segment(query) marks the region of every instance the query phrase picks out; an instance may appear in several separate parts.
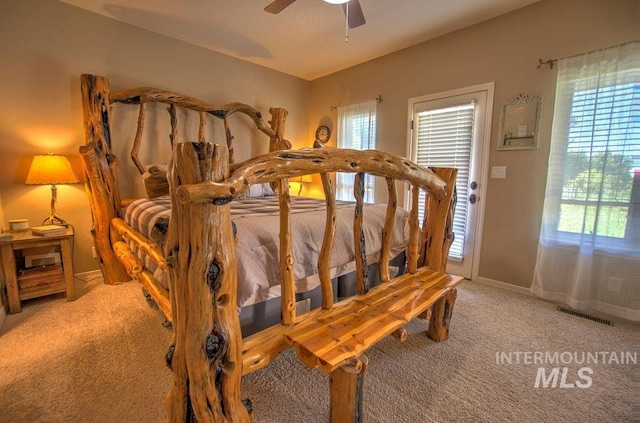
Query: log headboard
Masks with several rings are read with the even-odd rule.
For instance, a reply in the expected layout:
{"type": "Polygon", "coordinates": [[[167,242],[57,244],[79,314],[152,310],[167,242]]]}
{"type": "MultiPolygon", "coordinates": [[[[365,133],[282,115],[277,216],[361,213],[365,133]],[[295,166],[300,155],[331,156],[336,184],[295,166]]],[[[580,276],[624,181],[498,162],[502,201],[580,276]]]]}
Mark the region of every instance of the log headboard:
{"type": "Polygon", "coordinates": [[[188,141],[205,141],[205,131],[208,115],[223,121],[230,164],[234,162],[234,138],[229,123],[229,118],[236,113],[248,116],[259,131],[268,138],[270,152],[291,148],[291,143],[283,137],[288,112],[282,108],[270,108],[271,119],[268,127],[263,120],[261,112],[246,104],[236,102],[218,106],[184,95],[149,87],[143,87],[111,92],[108,79],[100,76],[83,74],[81,80],[83,108],[85,119],[85,136],[86,144],[79,149],[83,159],[87,181],[87,189],[94,222],[92,232],[100,267],[107,283],[114,284],[131,279],[114,255],[111,245],[110,223],[114,217],[120,217],[123,204],[119,187],[118,174],[119,159],[114,153],[112,146],[112,104],[117,103],[135,105],[139,108],[136,133],[132,145],[130,157],[139,173],[144,174],[150,165],[142,162],[139,153],[142,141],[148,105],[154,103],[166,104],[170,119],[170,129],[168,146],[173,150],[178,141],[178,110],[183,109],[199,113],[199,123],[197,133],[190,134],[188,141]]]}

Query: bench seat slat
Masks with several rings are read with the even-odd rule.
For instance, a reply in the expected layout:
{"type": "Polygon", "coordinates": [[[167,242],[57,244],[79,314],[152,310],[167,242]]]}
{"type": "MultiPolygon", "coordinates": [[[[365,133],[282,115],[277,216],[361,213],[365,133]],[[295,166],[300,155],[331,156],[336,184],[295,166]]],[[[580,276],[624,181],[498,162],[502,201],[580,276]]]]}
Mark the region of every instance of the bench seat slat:
{"type": "Polygon", "coordinates": [[[391,313],[384,315],[380,317],[365,329],[357,333],[337,346],[323,353],[319,358],[319,366],[325,369],[333,369],[341,366],[343,362],[347,361],[355,355],[359,355],[374,344],[386,336],[405,325],[419,314],[418,310],[427,310],[437,299],[450,290],[450,288],[441,289],[432,287],[427,289],[417,298],[391,313]]]}
{"type": "Polygon", "coordinates": [[[371,346],[429,308],[440,298],[462,281],[461,277],[435,272],[423,267],[415,274],[406,274],[387,284],[380,285],[374,288],[367,294],[337,305],[332,310],[324,310],[316,317],[302,322],[284,335],[288,342],[294,344],[299,357],[304,364],[312,368],[319,367],[326,372],[331,372],[358,356],[371,346]]]}
{"type": "Polygon", "coordinates": [[[383,284],[375,287],[366,295],[357,295],[343,301],[330,310],[325,310],[312,318],[297,324],[285,336],[297,342],[301,342],[316,338],[327,325],[337,326],[342,319],[352,320],[355,314],[389,300],[396,302],[395,298],[411,294],[422,286],[436,283],[441,274],[431,271],[417,275],[406,274],[387,284],[383,284]]]}

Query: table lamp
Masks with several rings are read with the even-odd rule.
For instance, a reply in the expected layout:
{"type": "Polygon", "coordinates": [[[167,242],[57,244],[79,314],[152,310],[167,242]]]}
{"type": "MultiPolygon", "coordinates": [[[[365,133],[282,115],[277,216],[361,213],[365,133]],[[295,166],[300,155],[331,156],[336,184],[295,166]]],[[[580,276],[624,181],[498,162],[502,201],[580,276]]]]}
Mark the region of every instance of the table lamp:
{"type": "Polygon", "coordinates": [[[68,160],[65,156],[49,154],[47,155],[35,155],[27,176],[25,183],[29,185],[51,185],[52,196],[51,201],[51,216],[43,221],[43,225],[60,225],[67,226],[66,222],[56,214],[55,205],[57,201],[57,189],[56,184],[71,184],[80,183],[75,175],[68,160]]]}

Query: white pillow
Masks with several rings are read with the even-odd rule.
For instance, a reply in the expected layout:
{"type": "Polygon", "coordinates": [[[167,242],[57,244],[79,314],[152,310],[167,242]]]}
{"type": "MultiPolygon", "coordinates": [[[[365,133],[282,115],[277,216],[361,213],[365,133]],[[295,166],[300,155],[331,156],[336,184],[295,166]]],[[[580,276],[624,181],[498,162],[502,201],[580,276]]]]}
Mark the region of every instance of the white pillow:
{"type": "Polygon", "coordinates": [[[269,183],[262,183],[260,184],[256,184],[252,185],[246,193],[244,198],[258,198],[270,196],[274,196],[275,194],[271,187],[269,183]]]}

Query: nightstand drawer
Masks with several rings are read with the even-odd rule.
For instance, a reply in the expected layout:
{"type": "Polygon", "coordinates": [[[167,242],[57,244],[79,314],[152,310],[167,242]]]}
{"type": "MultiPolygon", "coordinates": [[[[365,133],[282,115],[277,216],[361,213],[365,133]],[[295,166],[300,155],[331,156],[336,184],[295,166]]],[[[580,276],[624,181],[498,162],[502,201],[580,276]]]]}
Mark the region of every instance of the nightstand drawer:
{"type": "Polygon", "coordinates": [[[57,293],[61,293],[66,291],[66,283],[63,269],[61,265],[53,265],[39,268],[19,270],[18,275],[19,299],[24,300],[57,293]]]}

